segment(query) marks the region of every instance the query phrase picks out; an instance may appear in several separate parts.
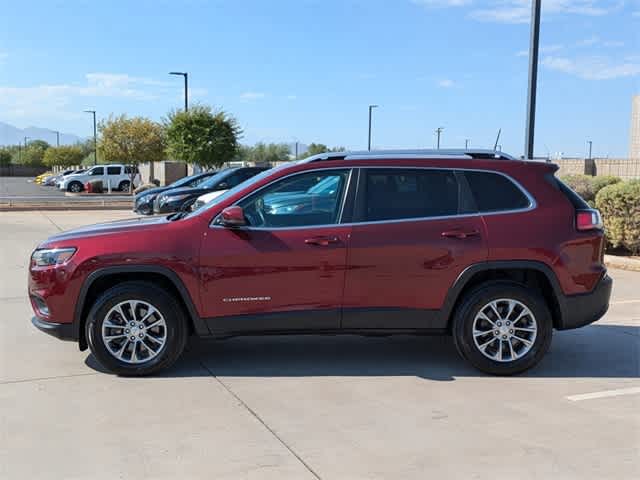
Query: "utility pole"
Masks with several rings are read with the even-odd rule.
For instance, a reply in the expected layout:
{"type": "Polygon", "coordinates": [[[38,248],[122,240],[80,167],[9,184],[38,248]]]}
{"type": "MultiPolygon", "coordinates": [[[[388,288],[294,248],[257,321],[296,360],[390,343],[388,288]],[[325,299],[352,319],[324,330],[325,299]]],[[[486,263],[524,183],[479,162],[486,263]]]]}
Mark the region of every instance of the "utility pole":
{"type": "Polygon", "coordinates": [[[169,72],[170,75],[184,76],[184,109],[186,113],[188,110],[188,72],[169,72]]]}
{"type": "Polygon", "coordinates": [[[30,138],[31,137],[25,136],[24,139],[24,144],[26,150],[27,147],[27,143],[30,138]]]}
{"type": "Polygon", "coordinates": [[[297,140],[295,143],[295,160],[298,160],[298,147],[299,143],[297,140]]]}
{"type": "Polygon", "coordinates": [[[437,148],[439,151],[440,147],[440,142],[441,134],[444,129],[443,127],[438,127],[435,132],[436,132],[437,136],[437,148]]]}
{"type": "Polygon", "coordinates": [[[587,142],[589,145],[589,150],[588,159],[591,160],[592,158],[592,143],[594,143],[590,140],[587,141],[587,142]]]}
{"type": "Polygon", "coordinates": [[[97,137],[96,116],[96,111],[94,110],[86,110],[83,112],[87,113],[91,113],[93,116],[93,121],[94,141],[94,165],[97,165],[97,137]]]}
{"type": "Polygon", "coordinates": [[[534,142],[535,120],[536,100],[537,78],[539,43],[541,4],[541,0],[532,0],[531,27],[530,37],[529,60],[528,92],[527,103],[527,113],[525,139],[525,150],[524,152],[525,160],[534,158],[534,142]]]}
{"type": "Polygon", "coordinates": [[[377,108],[379,106],[377,105],[369,105],[368,110],[369,115],[368,116],[368,151],[372,150],[371,149],[371,145],[372,125],[372,112],[373,108],[377,108]]]}

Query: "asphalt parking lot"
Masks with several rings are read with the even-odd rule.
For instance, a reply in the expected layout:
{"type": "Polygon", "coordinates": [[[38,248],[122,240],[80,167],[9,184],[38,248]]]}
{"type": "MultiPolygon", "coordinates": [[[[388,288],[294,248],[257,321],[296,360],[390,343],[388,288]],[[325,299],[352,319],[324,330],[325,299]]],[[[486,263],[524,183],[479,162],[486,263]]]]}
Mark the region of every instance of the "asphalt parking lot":
{"type": "Polygon", "coordinates": [[[36,184],[33,178],[29,177],[0,177],[0,197],[24,197],[43,196],[64,197],[65,193],[54,186],[44,186],[36,184]]]}
{"type": "Polygon", "coordinates": [[[499,378],[478,373],[459,358],[450,339],[441,337],[296,337],[240,338],[223,341],[192,341],[179,364],[161,376],[141,379],[119,378],[105,373],[89,353],[39,332],[29,323],[32,314],[26,294],[27,263],[31,249],[50,234],[84,224],[131,216],[130,211],[34,212],[0,212],[0,312],[0,479],[128,479],[197,478],[446,479],[635,479],[640,478],[640,273],[610,270],[615,282],[611,311],[598,323],[575,331],[556,332],[549,354],[537,368],[519,377],[499,378]]]}

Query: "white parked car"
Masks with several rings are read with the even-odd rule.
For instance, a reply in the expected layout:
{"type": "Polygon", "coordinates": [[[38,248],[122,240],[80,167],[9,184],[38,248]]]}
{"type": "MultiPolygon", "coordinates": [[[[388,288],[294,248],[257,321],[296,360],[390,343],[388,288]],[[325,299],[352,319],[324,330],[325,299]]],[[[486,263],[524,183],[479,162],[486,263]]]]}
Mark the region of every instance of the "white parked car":
{"type": "Polygon", "coordinates": [[[192,209],[195,210],[228,191],[229,190],[218,190],[216,191],[210,192],[206,194],[199,196],[194,203],[192,209]]]}
{"type": "Polygon", "coordinates": [[[131,173],[134,168],[135,174],[133,181],[134,189],[142,182],[137,167],[126,166],[119,164],[114,164],[110,165],[101,165],[95,166],[81,173],[66,175],[58,185],[59,189],[75,193],[83,191],[85,183],[96,180],[101,180],[105,191],[111,188],[112,190],[129,191],[131,187],[131,173]]]}

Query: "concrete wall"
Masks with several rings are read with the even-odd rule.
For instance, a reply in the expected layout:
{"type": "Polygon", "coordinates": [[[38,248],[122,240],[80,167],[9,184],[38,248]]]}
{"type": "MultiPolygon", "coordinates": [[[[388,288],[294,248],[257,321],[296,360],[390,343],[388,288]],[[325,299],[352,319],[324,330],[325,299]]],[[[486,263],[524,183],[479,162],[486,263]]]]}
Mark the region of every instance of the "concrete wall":
{"type": "Polygon", "coordinates": [[[165,162],[154,162],[153,165],[149,164],[140,165],[139,169],[142,177],[143,183],[149,183],[152,177],[160,181],[160,185],[167,185],[187,175],[187,165],[181,162],[163,161],[165,162]]]}
{"type": "Polygon", "coordinates": [[[623,179],[640,178],[640,159],[624,159],[596,158],[594,159],[566,159],[554,160],[553,163],[559,165],[560,169],[557,175],[581,174],[603,176],[610,175],[619,177],[623,179]]]}
{"type": "Polygon", "coordinates": [[[640,95],[636,95],[632,97],[632,108],[630,126],[630,138],[629,157],[633,159],[640,159],[640,95]]]}

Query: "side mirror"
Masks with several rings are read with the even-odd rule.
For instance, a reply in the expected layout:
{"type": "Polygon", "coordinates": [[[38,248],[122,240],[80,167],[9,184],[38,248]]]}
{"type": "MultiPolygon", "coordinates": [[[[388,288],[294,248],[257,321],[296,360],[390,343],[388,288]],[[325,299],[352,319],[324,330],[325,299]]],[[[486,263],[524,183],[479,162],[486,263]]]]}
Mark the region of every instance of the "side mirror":
{"type": "Polygon", "coordinates": [[[221,214],[222,225],[230,228],[243,226],[247,225],[242,207],[236,206],[231,206],[224,209],[221,214]]]}

